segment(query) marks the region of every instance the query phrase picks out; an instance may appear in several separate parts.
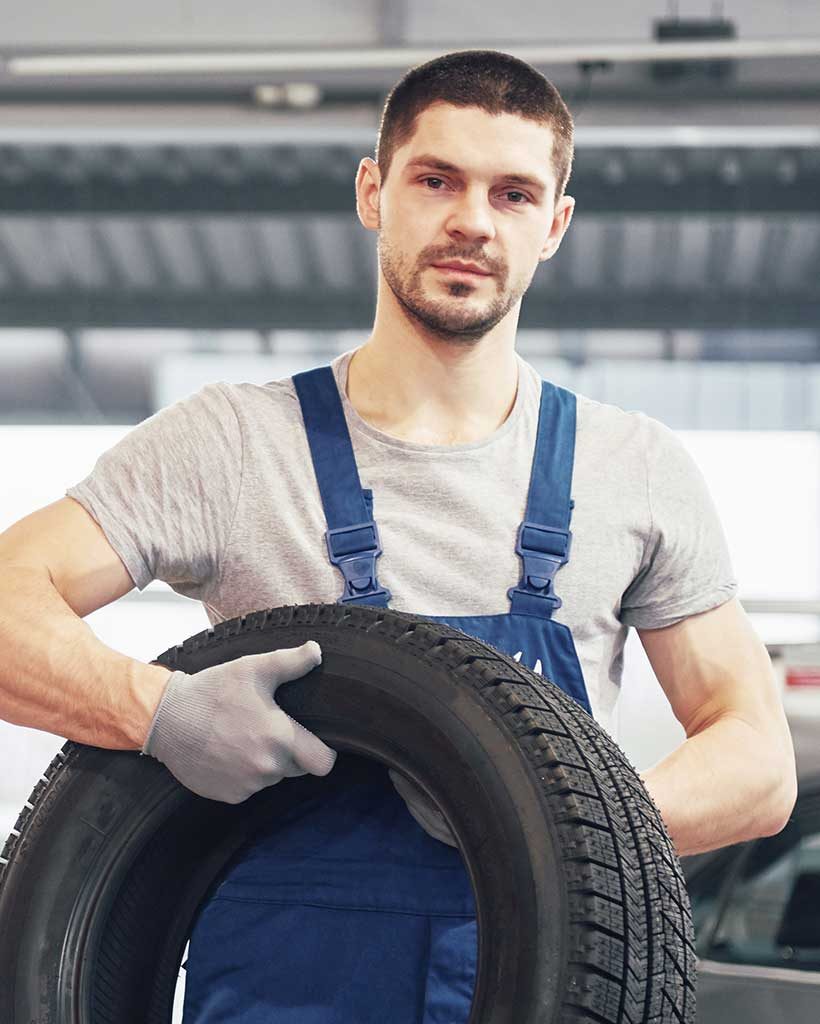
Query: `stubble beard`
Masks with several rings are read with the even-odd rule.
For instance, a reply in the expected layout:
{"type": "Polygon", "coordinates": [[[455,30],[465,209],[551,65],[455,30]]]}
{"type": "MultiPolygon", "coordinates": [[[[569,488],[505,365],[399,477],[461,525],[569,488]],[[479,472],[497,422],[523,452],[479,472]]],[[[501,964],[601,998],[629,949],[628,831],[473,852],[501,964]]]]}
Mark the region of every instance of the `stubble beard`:
{"type": "MultiPolygon", "coordinates": [[[[377,237],[377,256],[382,274],[395,297],[409,317],[421,325],[428,334],[453,344],[473,344],[482,339],[509,311],[520,298],[527,286],[517,293],[499,294],[497,290],[477,308],[460,302],[461,297],[470,295],[483,284],[472,285],[465,281],[451,280],[445,288],[453,302],[445,295],[440,298],[431,298],[424,286],[422,275],[431,263],[420,258],[418,266],[408,269],[400,254],[386,239],[382,230],[377,237]]],[[[499,280],[495,275],[491,280],[495,283],[499,280]]]]}

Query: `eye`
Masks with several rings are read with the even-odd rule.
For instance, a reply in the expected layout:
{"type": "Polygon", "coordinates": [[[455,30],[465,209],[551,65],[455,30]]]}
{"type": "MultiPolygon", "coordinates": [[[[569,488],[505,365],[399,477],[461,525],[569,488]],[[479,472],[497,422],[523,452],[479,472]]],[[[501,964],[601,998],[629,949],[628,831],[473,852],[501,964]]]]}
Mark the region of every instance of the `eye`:
{"type": "MultiPolygon", "coordinates": [[[[512,201],[512,205],[524,205],[533,202],[528,195],[518,190],[507,190],[501,194],[507,196],[515,195],[521,197],[521,200],[512,201]]],[[[424,176],[421,181],[426,184],[430,182],[437,182],[441,185],[447,185],[443,178],[435,176],[424,176]]],[[[440,187],[434,187],[433,190],[437,191],[441,191],[440,187]]]]}
{"type": "MultiPolygon", "coordinates": [[[[509,196],[510,195],[518,195],[522,197],[525,202],[530,202],[529,197],[524,193],[517,190],[509,190],[502,194],[509,196]]],[[[514,202],[513,206],[514,205],[524,205],[524,203],[518,202],[514,202]]]]}

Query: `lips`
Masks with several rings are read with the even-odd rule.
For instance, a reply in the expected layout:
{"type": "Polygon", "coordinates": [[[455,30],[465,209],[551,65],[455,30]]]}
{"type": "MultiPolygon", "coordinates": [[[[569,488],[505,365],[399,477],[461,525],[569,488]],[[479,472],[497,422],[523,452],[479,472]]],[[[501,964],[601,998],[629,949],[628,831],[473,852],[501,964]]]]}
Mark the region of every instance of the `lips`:
{"type": "Polygon", "coordinates": [[[473,276],[492,276],[490,272],[473,264],[461,264],[447,262],[443,263],[433,264],[433,266],[439,269],[466,274],[473,276]]]}

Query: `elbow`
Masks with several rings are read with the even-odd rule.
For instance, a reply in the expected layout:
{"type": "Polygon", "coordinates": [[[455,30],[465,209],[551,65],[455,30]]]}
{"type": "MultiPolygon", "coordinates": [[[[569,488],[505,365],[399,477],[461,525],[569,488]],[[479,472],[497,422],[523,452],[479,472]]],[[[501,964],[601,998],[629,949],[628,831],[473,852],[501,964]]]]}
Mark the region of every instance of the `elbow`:
{"type": "Polygon", "coordinates": [[[760,741],[756,746],[756,762],[760,773],[766,765],[765,775],[758,781],[763,783],[763,789],[759,790],[757,800],[760,810],[758,820],[763,827],[759,830],[759,836],[773,836],[782,831],[791,819],[798,798],[798,783],[795,750],[786,718],[781,707],[779,715],[773,716],[775,726],[770,719],[766,728],[758,726],[760,741]]]}
{"type": "Polygon", "coordinates": [[[797,800],[798,786],[794,761],[787,768],[778,775],[772,788],[776,795],[772,800],[772,808],[769,827],[762,835],[769,836],[776,835],[784,829],[790,820],[797,800]]]}

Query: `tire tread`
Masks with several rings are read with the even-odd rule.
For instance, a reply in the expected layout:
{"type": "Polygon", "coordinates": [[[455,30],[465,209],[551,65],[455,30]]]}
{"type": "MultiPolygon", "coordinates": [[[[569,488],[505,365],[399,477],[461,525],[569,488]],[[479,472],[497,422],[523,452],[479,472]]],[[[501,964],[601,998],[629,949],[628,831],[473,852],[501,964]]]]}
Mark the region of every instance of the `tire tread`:
{"type": "MultiPolygon", "coordinates": [[[[500,652],[488,653],[486,646],[454,627],[408,613],[370,607],[309,604],[254,611],[199,632],[154,660],[174,670],[189,655],[222,647],[243,632],[272,630],[291,625],[325,625],[380,634],[431,663],[457,674],[509,729],[542,782],[544,797],[553,807],[568,881],[571,921],[567,994],[561,1007],[560,1024],[583,1021],[605,1024],[666,1024],[671,1021],[694,1024],[696,959],[689,901],[681,866],[659,810],[623,751],[561,687],[500,652]]],[[[70,772],[84,746],[69,741],[51,762],[23,808],[0,856],[0,890],[12,863],[36,830],[38,820],[70,772]]]]}

